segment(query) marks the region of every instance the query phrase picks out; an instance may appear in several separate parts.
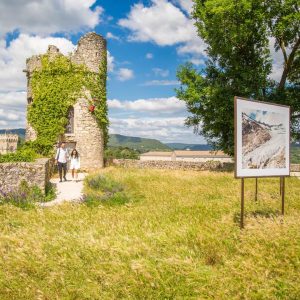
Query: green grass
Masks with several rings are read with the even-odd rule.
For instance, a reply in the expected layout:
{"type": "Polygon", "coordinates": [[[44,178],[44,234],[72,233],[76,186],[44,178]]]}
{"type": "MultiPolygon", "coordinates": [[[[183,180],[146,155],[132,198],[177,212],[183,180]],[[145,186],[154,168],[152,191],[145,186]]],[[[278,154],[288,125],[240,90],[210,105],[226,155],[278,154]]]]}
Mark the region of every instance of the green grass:
{"type": "Polygon", "coordinates": [[[110,168],[101,172],[123,186],[130,194],[139,195],[139,201],[129,201],[124,204],[115,206],[99,205],[93,208],[83,204],[67,204],[51,208],[25,211],[10,205],[0,205],[0,299],[174,299],[300,299],[300,181],[296,178],[286,179],[286,217],[278,216],[280,204],[278,179],[259,179],[259,202],[254,202],[254,180],[246,180],[246,228],[241,232],[238,225],[240,206],[240,181],[234,179],[232,173],[126,169],[110,168]]]}
{"type": "Polygon", "coordinates": [[[132,202],[136,198],[133,194],[129,196],[122,185],[118,182],[114,180],[109,176],[100,174],[94,174],[86,177],[85,182],[84,195],[83,199],[85,204],[92,207],[102,205],[110,205],[108,206],[123,205],[131,201],[132,202]]]}

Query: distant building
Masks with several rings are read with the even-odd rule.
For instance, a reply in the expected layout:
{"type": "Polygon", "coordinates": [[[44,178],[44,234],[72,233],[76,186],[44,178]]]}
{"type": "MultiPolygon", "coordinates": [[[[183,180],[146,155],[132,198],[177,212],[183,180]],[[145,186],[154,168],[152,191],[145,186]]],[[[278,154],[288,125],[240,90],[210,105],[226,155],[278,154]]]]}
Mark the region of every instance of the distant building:
{"type": "Polygon", "coordinates": [[[19,138],[17,134],[6,134],[6,133],[0,135],[0,154],[6,154],[15,152],[17,149],[18,140],[19,138]]]}
{"type": "Polygon", "coordinates": [[[233,162],[233,158],[221,151],[197,151],[183,150],[178,151],[168,152],[148,152],[140,155],[140,161],[176,161],[197,162],[215,161],[228,162],[233,162]]]}

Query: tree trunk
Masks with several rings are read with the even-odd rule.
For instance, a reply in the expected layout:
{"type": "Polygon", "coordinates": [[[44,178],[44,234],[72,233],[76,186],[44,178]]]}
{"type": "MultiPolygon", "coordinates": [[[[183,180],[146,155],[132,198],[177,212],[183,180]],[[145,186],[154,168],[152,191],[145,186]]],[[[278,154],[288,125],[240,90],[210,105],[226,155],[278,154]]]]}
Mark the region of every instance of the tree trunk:
{"type": "MultiPolygon", "coordinates": [[[[290,71],[297,51],[300,45],[300,37],[295,44],[285,64],[283,72],[278,88],[280,90],[284,89],[285,84],[290,71]]],[[[284,54],[285,52],[284,45],[281,44],[281,48],[283,52],[284,54]]]]}

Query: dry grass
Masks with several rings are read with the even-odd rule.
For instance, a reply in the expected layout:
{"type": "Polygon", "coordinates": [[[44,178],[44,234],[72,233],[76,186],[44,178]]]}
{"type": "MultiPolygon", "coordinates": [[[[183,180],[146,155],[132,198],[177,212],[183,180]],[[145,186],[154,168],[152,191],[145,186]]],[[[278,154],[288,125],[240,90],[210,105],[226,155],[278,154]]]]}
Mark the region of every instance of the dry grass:
{"type": "Polygon", "coordinates": [[[240,181],[233,179],[232,173],[217,173],[181,171],[143,170],[110,168],[103,171],[140,199],[122,205],[90,207],[82,204],[68,204],[57,207],[25,211],[9,205],[0,207],[0,299],[161,299],[300,299],[300,180],[295,178],[287,179],[286,214],[283,220],[276,212],[280,207],[278,179],[260,179],[259,184],[259,203],[254,202],[254,180],[246,180],[246,208],[248,212],[245,230],[240,231],[237,222],[240,206],[240,181]]]}

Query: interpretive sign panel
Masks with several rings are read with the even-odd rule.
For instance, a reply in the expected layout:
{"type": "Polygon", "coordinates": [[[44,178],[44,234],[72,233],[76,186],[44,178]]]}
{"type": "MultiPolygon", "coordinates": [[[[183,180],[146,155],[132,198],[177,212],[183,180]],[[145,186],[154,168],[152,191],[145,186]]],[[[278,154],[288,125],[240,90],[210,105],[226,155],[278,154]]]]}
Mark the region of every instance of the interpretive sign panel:
{"type": "Polygon", "coordinates": [[[270,103],[248,100],[236,96],[234,100],[235,116],[235,176],[239,178],[246,177],[286,176],[290,175],[290,107],[270,103]]]}

